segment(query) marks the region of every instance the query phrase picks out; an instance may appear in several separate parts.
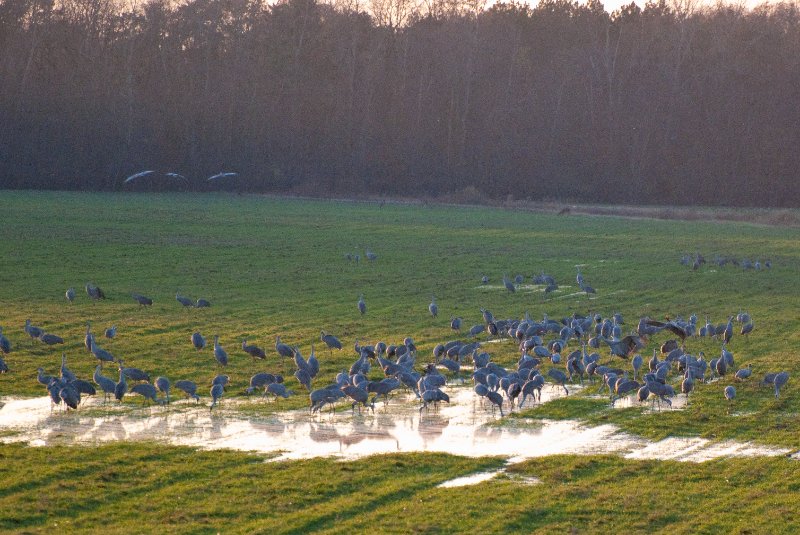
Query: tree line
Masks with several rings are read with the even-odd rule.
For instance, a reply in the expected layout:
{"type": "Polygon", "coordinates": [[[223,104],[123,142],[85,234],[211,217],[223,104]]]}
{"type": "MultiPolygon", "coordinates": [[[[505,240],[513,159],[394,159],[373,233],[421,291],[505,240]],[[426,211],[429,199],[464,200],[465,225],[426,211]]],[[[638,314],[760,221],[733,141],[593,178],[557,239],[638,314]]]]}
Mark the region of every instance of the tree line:
{"type": "Polygon", "coordinates": [[[107,0],[0,0],[0,186],[11,188],[145,190],[230,188],[243,191],[332,195],[447,196],[620,203],[797,206],[800,199],[800,17],[797,3],[777,3],[749,9],[724,3],[702,9],[661,0],[639,8],[634,3],[609,14],[599,1],[542,0],[538,5],[500,3],[487,7],[478,0],[353,0],[284,0],[272,5],[259,0],[151,0],[132,8],[107,0]],[[123,178],[145,168],[160,172],[124,186],[123,178]],[[204,178],[225,170],[239,173],[223,183],[207,182],[204,178]],[[184,174],[188,180],[164,178],[166,171],[184,174]]]}

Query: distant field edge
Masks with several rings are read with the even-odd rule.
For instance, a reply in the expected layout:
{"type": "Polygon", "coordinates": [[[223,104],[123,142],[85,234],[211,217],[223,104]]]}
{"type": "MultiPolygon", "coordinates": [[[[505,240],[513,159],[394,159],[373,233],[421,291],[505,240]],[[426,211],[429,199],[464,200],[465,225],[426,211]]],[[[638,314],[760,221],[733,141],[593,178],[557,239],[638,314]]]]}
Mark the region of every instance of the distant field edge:
{"type": "Polygon", "coordinates": [[[229,195],[268,198],[272,199],[315,200],[376,204],[435,206],[491,207],[513,211],[523,211],[559,215],[577,215],[639,219],[721,222],[739,222],[766,226],[800,228],[800,208],[779,208],[724,206],[627,205],[574,203],[553,200],[509,199],[501,200],[481,197],[478,193],[466,195],[462,193],[444,194],[434,197],[404,197],[372,194],[356,195],[323,195],[319,196],[284,193],[262,193],[229,191],[197,192],[166,191],[162,192],[136,191],[20,190],[0,189],[0,195],[4,192],[31,193],[102,194],[167,195],[184,193],[188,195],[229,195]]]}

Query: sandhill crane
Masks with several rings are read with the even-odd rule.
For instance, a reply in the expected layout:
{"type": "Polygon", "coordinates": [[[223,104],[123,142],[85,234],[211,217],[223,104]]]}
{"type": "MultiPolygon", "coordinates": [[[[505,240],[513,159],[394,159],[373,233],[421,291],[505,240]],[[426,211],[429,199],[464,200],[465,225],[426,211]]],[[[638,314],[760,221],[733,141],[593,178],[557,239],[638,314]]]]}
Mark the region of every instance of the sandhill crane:
{"type": "Polygon", "coordinates": [[[0,327],[0,350],[3,354],[7,354],[11,352],[12,347],[10,342],[8,338],[3,335],[2,331],[2,327],[0,327]]]}
{"type": "Polygon", "coordinates": [[[219,384],[214,384],[210,390],[210,394],[212,398],[212,402],[209,408],[212,411],[214,407],[222,397],[224,393],[224,389],[223,385],[219,384]]]}
{"type": "Polygon", "coordinates": [[[429,305],[428,309],[432,317],[436,318],[438,314],[438,307],[436,303],[435,296],[432,296],[432,300],[430,304],[429,305]]]}
{"type": "Polygon", "coordinates": [[[734,386],[726,386],[724,390],[724,396],[728,401],[732,401],[735,399],[736,395],[736,390],[734,386]]]}
{"type": "Polygon", "coordinates": [[[775,393],[775,397],[779,399],[780,388],[784,386],[788,382],[789,376],[788,372],[784,371],[775,375],[773,382],[775,393]]]}
{"type": "Polygon", "coordinates": [[[202,336],[200,332],[194,332],[190,338],[191,342],[195,348],[195,349],[199,351],[206,347],[206,339],[202,336]]]}
{"type": "Polygon", "coordinates": [[[250,378],[249,385],[246,391],[248,394],[252,394],[257,388],[263,388],[267,385],[271,383],[276,382],[275,377],[272,373],[264,372],[260,372],[255,374],[250,378]]]}
{"type": "Polygon", "coordinates": [[[62,381],[66,382],[70,382],[75,380],[76,378],[75,374],[69,370],[66,364],[66,353],[62,353],[62,358],[61,362],[60,375],[62,381]]]}
{"type": "Polygon", "coordinates": [[[227,366],[228,362],[228,355],[226,351],[219,344],[219,336],[215,334],[214,339],[214,356],[219,365],[223,366],[227,366]]]}
{"type": "Polygon", "coordinates": [[[738,380],[742,381],[750,377],[752,373],[751,367],[747,365],[747,367],[739,369],[735,374],[735,378],[738,380]]]}
{"type": "Polygon", "coordinates": [[[157,390],[153,385],[149,383],[141,383],[133,386],[129,392],[140,395],[144,398],[142,403],[145,404],[149,400],[156,403],[161,403],[161,401],[156,398],[157,390]]]}
{"type": "Polygon", "coordinates": [[[93,377],[94,382],[99,386],[104,393],[104,398],[107,402],[109,395],[114,395],[116,386],[115,382],[109,378],[102,375],[101,373],[102,367],[101,365],[97,365],[94,372],[93,377]]]}
{"type": "Polygon", "coordinates": [[[331,334],[326,333],[325,331],[321,331],[320,340],[326,344],[328,348],[330,353],[332,354],[332,349],[342,350],[342,345],[339,339],[335,336],[331,334]]]}
{"type": "Polygon", "coordinates": [[[84,286],[87,294],[92,300],[98,300],[106,298],[104,291],[98,286],[88,283],[84,286]]]}
{"type": "Polygon", "coordinates": [[[66,290],[65,295],[66,299],[71,303],[74,301],[76,294],[74,287],[71,287],[66,290]]]}
{"type": "Polygon", "coordinates": [[[462,318],[458,317],[452,317],[450,325],[452,330],[459,331],[461,327],[462,322],[462,318]]]}
{"type": "Polygon", "coordinates": [[[113,339],[116,335],[117,329],[116,324],[111,327],[106,329],[104,333],[104,336],[109,339],[113,339]]]}
{"type": "Polygon", "coordinates": [[[182,305],[187,308],[191,308],[195,307],[195,301],[187,297],[183,296],[178,293],[176,293],[176,300],[182,305]]]}
{"type": "Polygon", "coordinates": [[[154,384],[157,389],[164,394],[166,399],[166,403],[169,404],[170,402],[170,392],[171,384],[168,378],[159,375],[156,379],[154,384]]]}
{"type": "Polygon", "coordinates": [[[276,336],[275,348],[280,357],[291,359],[293,359],[295,354],[294,349],[287,345],[281,342],[280,336],[276,336]]]}
{"type": "Polygon", "coordinates": [[[128,392],[128,387],[126,379],[125,371],[121,368],[119,371],[119,380],[115,386],[114,393],[115,399],[121,402],[124,396],[128,392]]]}
{"type": "Polygon", "coordinates": [[[505,287],[509,292],[513,293],[517,290],[516,289],[513,283],[508,279],[506,275],[504,275],[503,278],[503,283],[505,287]]]}
{"type": "Polygon", "coordinates": [[[37,339],[43,334],[44,334],[44,330],[36,326],[33,326],[30,319],[27,319],[25,323],[24,329],[26,333],[30,336],[32,340],[37,339]]]}
{"type": "Polygon", "coordinates": [[[76,410],[81,400],[80,394],[75,388],[70,385],[67,385],[59,390],[59,397],[65,404],[69,408],[76,410]]]}
{"type": "Polygon", "coordinates": [[[352,407],[353,413],[356,405],[360,404],[366,407],[370,407],[374,411],[374,399],[372,403],[368,403],[369,394],[366,389],[350,384],[341,387],[341,391],[348,397],[353,400],[352,407]]]}
{"type": "Polygon", "coordinates": [[[266,359],[266,355],[265,351],[261,348],[255,345],[248,345],[246,339],[242,341],[242,350],[252,357],[254,359],[258,359],[262,360],[266,359]]]}
{"type": "Polygon", "coordinates": [[[131,367],[125,367],[123,359],[118,359],[118,365],[120,370],[125,372],[126,377],[134,381],[143,381],[150,382],[150,378],[149,374],[140,369],[131,367]]]}
{"type": "Polygon", "coordinates": [[[264,396],[268,394],[275,396],[275,401],[279,397],[283,398],[287,398],[292,395],[294,395],[294,391],[286,388],[284,384],[275,382],[267,384],[265,389],[264,396]]]}
{"type": "Polygon", "coordinates": [[[59,336],[53,334],[47,333],[43,333],[39,336],[39,340],[47,345],[63,344],[64,340],[59,336]]]}
{"type": "Polygon", "coordinates": [[[188,380],[177,380],[174,386],[178,389],[182,391],[189,397],[195,399],[195,401],[199,402],[200,398],[196,393],[197,389],[197,385],[193,382],[188,380]]]}
{"type": "Polygon", "coordinates": [[[502,395],[495,391],[487,391],[486,397],[492,405],[493,412],[495,406],[499,409],[501,417],[505,416],[504,415],[502,406],[503,404],[503,399],[502,395]]]}
{"type": "Polygon", "coordinates": [[[132,293],[131,296],[140,306],[152,306],[153,302],[151,298],[145,296],[137,293],[132,293]]]}
{"type": "Polygon", "coordinates": [[[359,300],[357,304],[359,311],[362,316],[366,313],[367,309],[364,299],[363,293],[359,296],[359,300]]]}
{"type": "Polygon", "coordinates": [[[195,304],[196,309],[197,308],[207,308],[211,306],[211,304],[209,300],[202,298],[198,298],[195,304]]]}
{"type": "Polygon", "coordinates": [[[115,360],[112,354],[105,350],[97,346],[91,334],[87,334],[87,337],[90,337],[89,344],[90,351],[95,358],[100,361],[101,367],[104,362],[112,362],[115,360]]]}

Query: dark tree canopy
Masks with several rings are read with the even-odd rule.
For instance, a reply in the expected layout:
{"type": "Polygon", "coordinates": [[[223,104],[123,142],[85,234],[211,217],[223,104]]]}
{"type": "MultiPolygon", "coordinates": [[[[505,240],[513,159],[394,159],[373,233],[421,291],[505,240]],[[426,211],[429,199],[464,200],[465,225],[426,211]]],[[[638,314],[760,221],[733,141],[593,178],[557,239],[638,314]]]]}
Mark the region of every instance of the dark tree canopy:
{"type": "Polygon", "coordinates": [[[223,170],[239,173],[226,186],[246,191],[311,194],[433,196],[465,192],[489,198],[520,198],[629,203],[798,206],[800,191],[800,18],[797,5],[780,3],[752,9],[723,5],[696,10],[679,9],[662,1],[640,8],[633,4],[609,14],[598,1],[543,0],[536,6],[500,3],[488,8],[468,0],[373,0],[367,5],[288,0],[273,5],[251,0],[152,0],[133,12],[105,0],[0,0],[0,188],[206,190],[225,186],[204,179],[223,170]],[[146,168],[159,173],[125,187],[123,178],[146,168]],[[166,171],[186,175],[187,181],[163,178],[166,171]]]}

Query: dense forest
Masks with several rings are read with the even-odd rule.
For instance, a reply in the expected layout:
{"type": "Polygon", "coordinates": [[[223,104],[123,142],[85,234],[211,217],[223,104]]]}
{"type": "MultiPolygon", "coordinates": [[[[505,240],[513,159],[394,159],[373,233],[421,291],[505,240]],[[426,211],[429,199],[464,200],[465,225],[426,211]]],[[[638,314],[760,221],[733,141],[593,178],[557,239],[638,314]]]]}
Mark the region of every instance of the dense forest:
{"type": "Polygon", "coordinates": [[[544,0],[535,6],[499,3],[488,7],[475,0],[374,0],[367,3],[285,0],[272,4],[257,0],[151,0],[132,6],[105,0],[0,0],[0,188],[143,190],[232,188],[241,191],[283,192],[310,195],[369,195],[548,200],[627,203],[798,206],[800,199],[800,12],[797,4],[778,3],[751,9],[724,4],[704,8],[661,1],[640,8],[633,4],[609,14],[598,1],[544,0]],[[124,185],[123,178],[145,168],[159,172],[124,185]],[[239,175],[210,183],[206,177],[223,170],[239,175]],[[186,180],[165,177],[167,171],[186,175],[186,180]]]}

